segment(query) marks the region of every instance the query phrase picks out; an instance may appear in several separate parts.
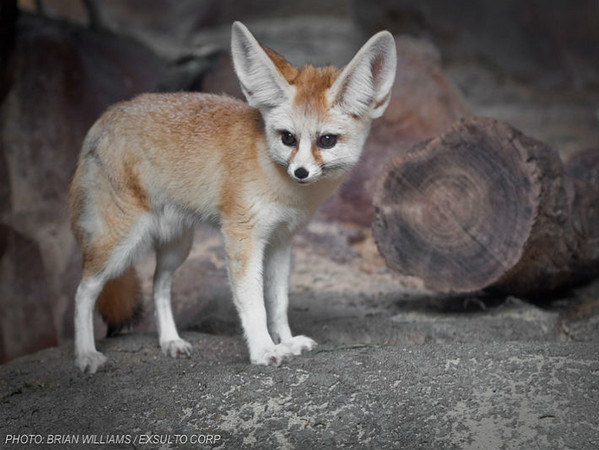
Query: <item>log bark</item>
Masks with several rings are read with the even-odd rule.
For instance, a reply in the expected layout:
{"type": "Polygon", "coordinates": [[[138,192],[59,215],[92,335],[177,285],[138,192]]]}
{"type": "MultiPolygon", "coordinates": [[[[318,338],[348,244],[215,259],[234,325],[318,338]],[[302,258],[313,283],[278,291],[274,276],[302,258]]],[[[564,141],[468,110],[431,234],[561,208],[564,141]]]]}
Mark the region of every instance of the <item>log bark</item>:
{"type": "Polygon", "coordinates": [[[373,222],[373,233],[379,250],[390,267],[403,274],[421,278],[429,289],[444,293],[468,293],[488,289],[520,295],[536,294],[556,289],[599,274],[599,150],[590,150],[576,157],[566,166],[552,148],[523,134],[506,123],[484,118],[469,118],[461,121],[443,135],[418,145],[409,153],[393,159],[384,170],[374,197],[375,215],[373,222]]]}

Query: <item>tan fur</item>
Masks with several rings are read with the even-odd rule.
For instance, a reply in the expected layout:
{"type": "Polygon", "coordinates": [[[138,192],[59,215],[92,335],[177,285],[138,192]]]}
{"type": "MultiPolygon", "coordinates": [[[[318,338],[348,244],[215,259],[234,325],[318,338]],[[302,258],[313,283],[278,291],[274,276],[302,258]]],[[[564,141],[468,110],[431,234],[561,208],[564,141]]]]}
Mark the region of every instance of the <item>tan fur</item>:
{"type": "Polygon", "coordinates": [[[319,116],[323,116],[330,107],[327,100],[326,95],[327,90],[331,87],[339,75],[339,71],[333,66],[329,66],[316,68],[311,65],[306,65],[299,70],[291,65],[281,56],[269,48],[264,48],[268,56],[272,60],[276,67],[289,83],[296,88],[296,95],[293,102],[297,105],[301,105],[312,114],[319,116]]]}
{"type": "Polygon", "coordinates": [[[311,148],[311,152],[312,156],[317,164],[322,164],[322,156],[320,150],[316,144],[312,143],[311,148]]]}
{"type": "Polygon", "coordinates": [[[326,95],[328,89],[332,86],[338,75],[336,68],[331,66],[320,68],[316,68],[308,64],[300,71],[298,75],[291,84],[296,87],[296,96],[294,100],[295,104],[304,106],[305,110],[318,117],[322,117],[326,114],[330,107],[326,95]]]}
{"type": "Polygon", "coordinates": [[[299,73],[298,69],[287,62],[284,57],[283,57],[273,50],[266,47],[263,47],[266,53],[273,62],[278,71],[282,74],[285,79],[290,83],[297,77],[299,73]]]}

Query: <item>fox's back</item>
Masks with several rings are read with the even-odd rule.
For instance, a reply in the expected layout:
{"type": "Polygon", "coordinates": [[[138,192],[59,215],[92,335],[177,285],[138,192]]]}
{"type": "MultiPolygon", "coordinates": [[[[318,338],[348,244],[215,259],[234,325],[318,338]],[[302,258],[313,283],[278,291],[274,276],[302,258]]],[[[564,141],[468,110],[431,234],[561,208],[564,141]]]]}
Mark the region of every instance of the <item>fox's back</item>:
{"type": "Polygon", "coordinates": [[[240,100],[228,96],[198,93],[180,92],[182,93],[150,94],[143,94],[131,100],[113,105],[104,115],[109,122],[115,119],[118,123],[111,123],[111,128],[117,128],[131,138],[147,138],[156,145],[177,145],[183,154],[196,149],[199,142],[211,145],[228,146],[229,138],[245,136],[255,139],[263,130],[262,120],[259,111],[240,100]]]}
{"type": "Polygon", "coordinates": [[[243,102],[229,97],[195,93],[170,93],[166,94],[144,94],[132,100],[113,105],[98,119],[85,138],[77,171],[71,191],[72,201],[91,196],[82,194],[89,192],[93,198],[118,195],[124,203],[134,202],[136,207],[150,210],[163,200],[174,202],[191,209],[202,210],[213,216],[220,201],[221,187],[240,177],[251,169],[259,170],[257,158],[258,151],[264,151],[263,126],[260,113],[243,102]]]}
{"type": "Polygon", "coordinates": [[[99,158],[106,164],[119,163],[131,158],[148,161],[159,166],[165,164],[181,163],[181,168],[188,167],[191,159],[212,157],[211,153],[216,153],[220,156],[227,157],[227,153],[235,151],[239,156],[239,150],[254,147],[263,133],[262,119],[259,112],[242,101],[230,97],[196,93],[170,93],[168,94],[144,94],[132,100],[114,105],[105,112],[89,131],[82,152],[96,152],[99,158]]]}

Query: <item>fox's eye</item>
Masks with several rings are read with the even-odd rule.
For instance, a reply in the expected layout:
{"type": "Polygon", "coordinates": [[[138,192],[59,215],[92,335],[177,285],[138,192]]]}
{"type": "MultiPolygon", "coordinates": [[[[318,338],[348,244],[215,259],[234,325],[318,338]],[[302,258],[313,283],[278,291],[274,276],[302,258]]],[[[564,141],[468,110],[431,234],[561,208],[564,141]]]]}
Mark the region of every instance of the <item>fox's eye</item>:
{"type": "Polygon", "coordinates": [[[282,131],[281,134],[281,139],[282,143],[286,146],[295,146],[297,142],[297,141],[294,135],[288,131],[282,131]]]}
{"type": "Polygon", "coordinates": [[[327,134],[320,136],[317,140],[317,144],[320,148],[325,149],[329,149],[335,146],[337,142],[337,136],[332,134],[327,134]]]}

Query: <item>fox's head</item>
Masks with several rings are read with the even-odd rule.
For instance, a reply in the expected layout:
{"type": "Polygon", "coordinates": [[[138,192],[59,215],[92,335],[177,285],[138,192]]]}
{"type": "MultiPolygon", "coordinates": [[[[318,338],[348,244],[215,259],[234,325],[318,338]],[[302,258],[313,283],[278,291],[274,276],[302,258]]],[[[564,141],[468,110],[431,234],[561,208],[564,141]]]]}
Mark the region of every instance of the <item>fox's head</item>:
{"type": "Polygon", "coordinates": [[[383,31],[376,34],[361,48],[348,65],[338,71],[333,67],[315,68],[309,65],[305,66],[300,70],[289,64],[285,59],[269,49],[263,48],[243,24],[235,22],[232,28],[232,54],[235,71],[240,81],[242,90],[249,104],[260,110],[264,120],[267,143],[272,159],[285,168],[292,179],[300,183],[312,183],[323,177],[338,177],[350,170],[358,162],[372,119],[382,116],[389,102],[396,71],[396,55],[394,39],[389,32],[383,31]]]}

